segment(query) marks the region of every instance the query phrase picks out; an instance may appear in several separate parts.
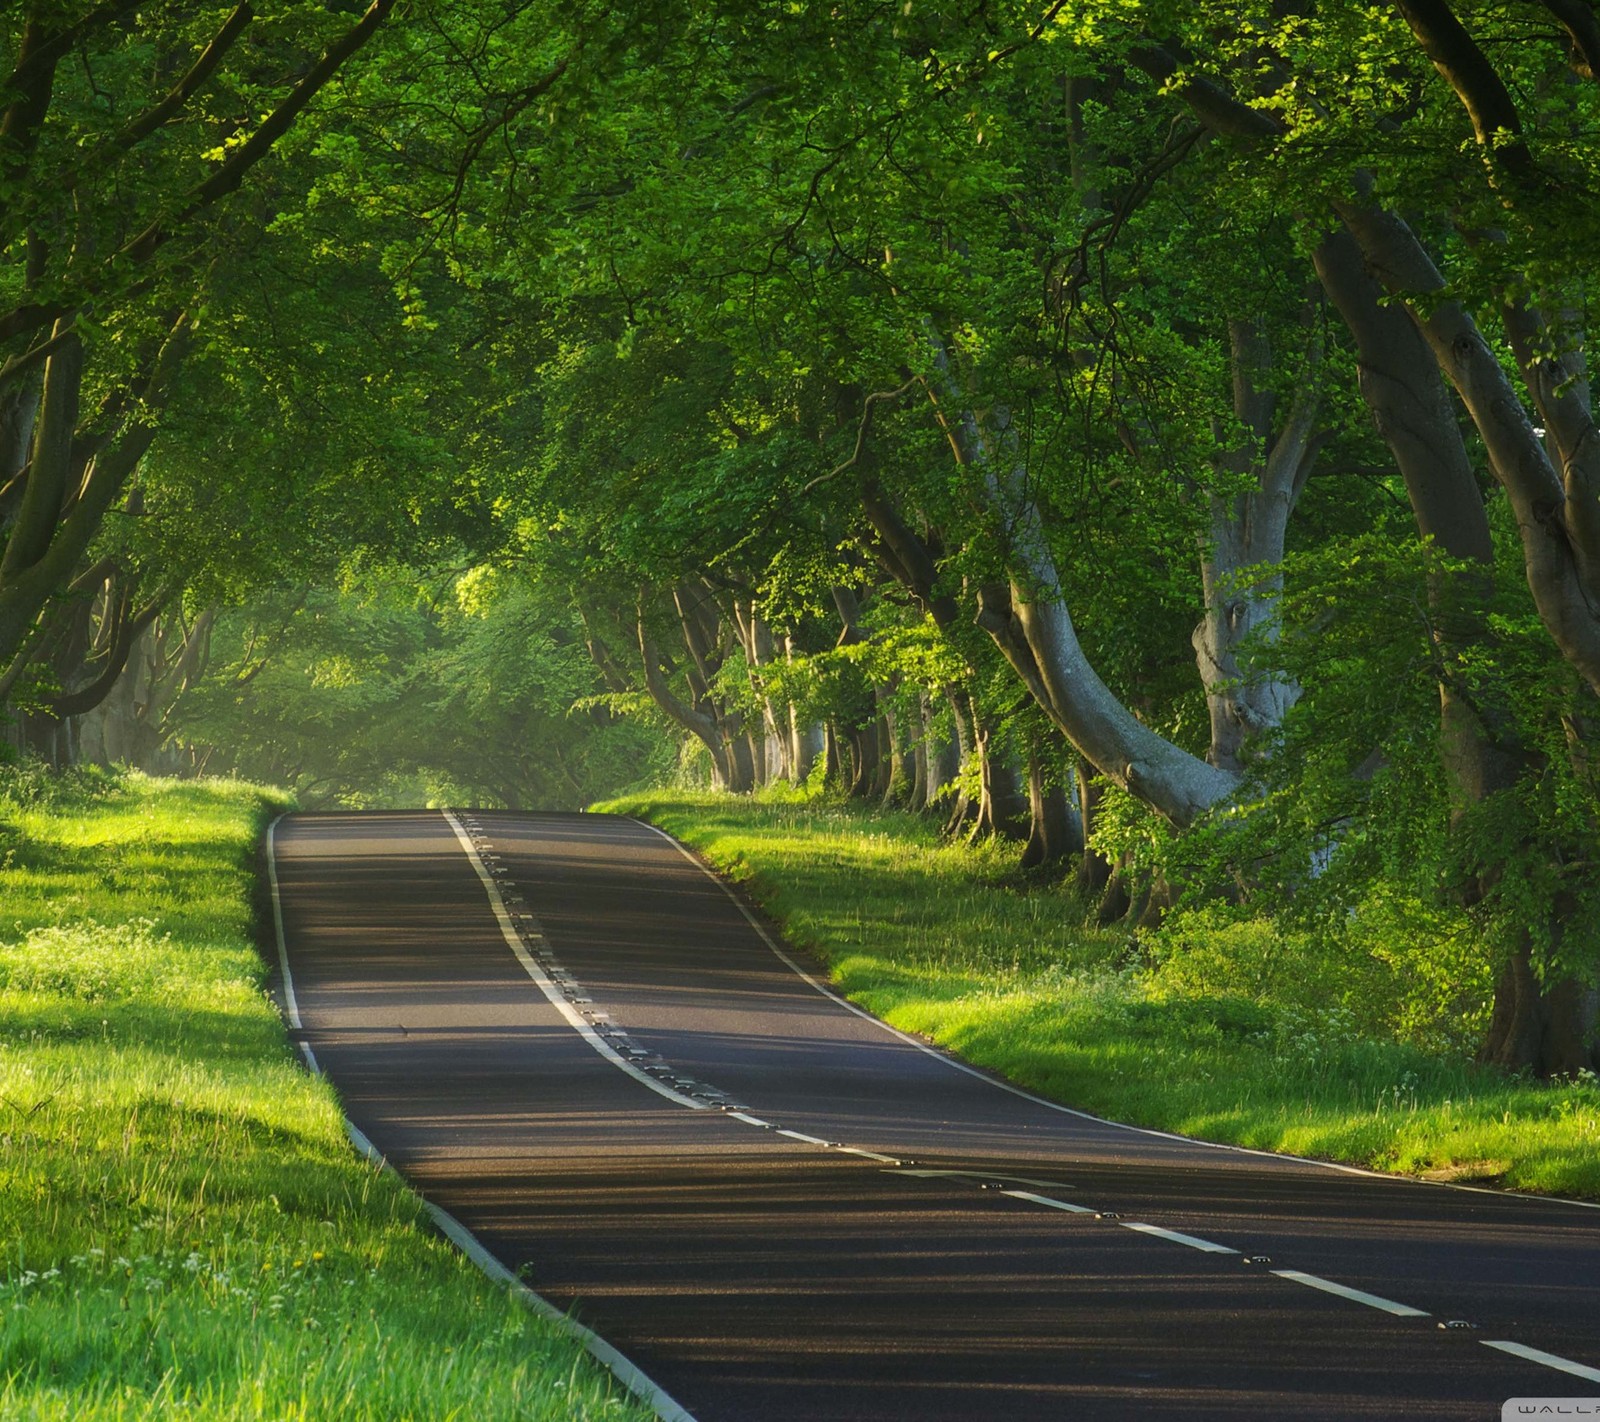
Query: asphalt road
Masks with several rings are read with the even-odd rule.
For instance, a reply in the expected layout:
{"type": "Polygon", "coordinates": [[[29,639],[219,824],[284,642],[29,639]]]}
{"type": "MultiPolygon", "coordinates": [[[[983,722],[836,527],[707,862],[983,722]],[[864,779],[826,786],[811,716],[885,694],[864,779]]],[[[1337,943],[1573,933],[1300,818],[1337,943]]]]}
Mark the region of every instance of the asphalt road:
{"type": "Polygon", "coordinates": [[[1492,1419],[1512,1397],[1600,1399],[1600,1209],[1402,1181],[1139,1132],[1052,1107],[970,1072],[834,999],[787,961],[729,893],[671,840],[632,820],[594,815],[414,812],[288,817],[274,832],[283,935],[303,1038],[340,1091],[348,1116],[425,1196],[461,1221],[493,1254],[624,1352],[701,1422],[806,1419],[1492,1419]]]}

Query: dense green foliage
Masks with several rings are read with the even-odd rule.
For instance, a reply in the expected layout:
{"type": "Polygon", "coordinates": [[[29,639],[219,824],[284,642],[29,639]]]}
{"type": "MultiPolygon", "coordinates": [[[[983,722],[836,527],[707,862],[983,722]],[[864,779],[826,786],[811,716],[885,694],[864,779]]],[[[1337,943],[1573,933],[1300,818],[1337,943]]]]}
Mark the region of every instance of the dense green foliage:
{"type": "Polygon", "coordinates": [[[799,6],[376,0],[364,11],[281,0],[260,7],[36,1],[0,21],[13,68],[0,103],[0,679],[21,751],[272,776],[320,803],[455,799],[566,805],[675,773],[733,789],[818,782],[931,815],[952,835],[1025,839],[1024,863],[1074,880],[1062,915],[1123,923],[1175,964],[1216,935],[1307,944],[1306,1007],[1361,997],[1374,1030],[1549,1078],[1596,1068],[1600,960],[1600,448],[1585,353],[1600,232],[1600,25],[1588,0],[1472,0],[1304,11],[1258,0],[799,6]],[[1450,985],[1449,1012],[1408,1004],[1411,980],[1450,985]]]}
{"type": "Polygon", "coordinates": [[[292,788],[301,806],[495,803],[511,807],[578,808],[597,796],[658,778],[671,770],[675,751],[656,726],[617,716],[594,692],[594,676],[575,616],[538,600],[525,584],[483,567],[422,582],[407,573],[373,578],[339,591],[308,590],[260,598],[219,618],[209,633],[209,670],[167,714],[167,732],[198,751],[209,771],[233,773],[292,788]]]}
{"type": "Polygon", "coordinates": [[[0,783],[1,892],[7,909],[0,944],[0,1092],[7,1118],[0,1167],[0,1235],[7,1243],[0,1289],[0,1412],[9,1418],[620,1418],[646,1415],[573,1343],[480,1276],[430,1226],[415,1195],[350,1152],[332,1090],[300,1066],[265,987],[265,966],[254,942],[255,853],[264,818],[278,808],[248,784],[77,774],[63,781],[9,772],[0,783]]]}
{"type": "MultiPolygon", "coordinates": [[[[1600,239],[1600,27],[1594,0],[1397,0],[1381,6],[1286,7],[1275,0],[855,0],[767,7],[734,0],[251,0],[19,0],[0,9],[0,695],[17,757],[262,777],[316,805],[462,801],[556,807],[663,782],[789,797],[797,808],[650,802],[723,861],[747,860],[775,909],[869,1005],[1077,1104],[1213,1136],[1537,1187],[1595,1193],[1600,947],[1600,445],[1587,362],[1600,239]]],[[[337,1415],[561,1410],[545,1381],[573,1359],[416,1232],[415,1206],[348,1158],[328,1095],[293,1069],[242,935],[241,856],[257,806],[246,792],[110,781],[90,798],[22,772],[11,784],[2,979],[9,1130],[0,1411],[25,1415],[337,1415]]],[[[566,1377],[596,1415],[612,1404],[585,1370],[566,1377]]]]}

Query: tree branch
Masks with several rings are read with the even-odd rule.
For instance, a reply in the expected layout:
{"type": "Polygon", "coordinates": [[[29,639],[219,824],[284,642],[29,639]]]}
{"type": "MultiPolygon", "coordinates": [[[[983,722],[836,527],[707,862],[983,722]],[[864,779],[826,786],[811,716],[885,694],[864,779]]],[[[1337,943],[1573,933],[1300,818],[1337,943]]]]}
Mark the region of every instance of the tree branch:
{"type": "Polygon", "coordinates": [[[1570,63],[1575,72],[1584,78],[1600,82],[1600,19],[1589,0],[1538,0],[1562,25],[1567,34],[1571,48],[1570,63]]]}
{"type": "Polygon", "coordinates": [[[1202,122],[1213,132],[1227,136],[1257,139],[1279,137],[1285,130],[1275,117],[1240,101],[1211,80],[1184,72],[1177,58],[1165,47],[1154,43],[1137,46],[1127,56],[1133,64],[1185,102],[1202,122]]]}
{"type": "Polygon", "coordinates": [[[1499,168],[1524,183],[1535,177],[1533,158],[1522,137],[1522,124],[1513,99],[1490,61],[1444,0],[1395,0],[1395,5],[1430,60],[1456,93],[1471,120],[1476,138],[1492,168],[1499,168]]]}
{"type": "Polygon", "coordinates": [[[221,60],[255,17],[249,0],[243,0],[224,22],[191,67],[161,101],[131,121],[94,155],[94,161],[100,161],[112,151],[130,149],[166,124],[186,107],[189,101],[215,71],[221,60]]]}
{"type": "Polygon", "coordinates": [[[196,188],[189,202],[174,219],[158,219],[125,245],[117,257],[135,262],[145,262],[170,237],[173,228],[187,222],[221,198],[237,190],[248,173],[289,130],[300,113],[339,70],[368,41],[385,20],[397,0],[373,0],[361,19],[333,44],[282,101],[211,177],[196,188]]]}

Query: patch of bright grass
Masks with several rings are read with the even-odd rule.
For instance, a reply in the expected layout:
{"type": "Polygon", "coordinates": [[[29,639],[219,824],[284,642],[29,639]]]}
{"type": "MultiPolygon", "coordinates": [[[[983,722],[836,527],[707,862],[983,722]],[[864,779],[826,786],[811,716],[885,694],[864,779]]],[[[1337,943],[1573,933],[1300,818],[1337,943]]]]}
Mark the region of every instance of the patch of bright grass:
{"type": "Polygon", "coordinates": [[[265,987],[265,967],[251,940],[256,843],[271,806],[262,791],[243,784],[80,776],[56,785],[21,772],[0,772],[0,1415],[8,1419],[631,1419],[650,1416],[576,1345],[484,1278],[432,1231],[415,1196],[353,1154],[331,1089],[299,1066],[265,987]]]}
{"type": "Polygon", "coordinates": [[[1302,1011],[1291,1001],[1201,995],[1176,988],[1150,965],[1128,962],[1127,935],[1083,929],[1081,908],[1056,888],[1018,892],[1012,849],[945,843],[926,819],[836,805],[665,791],[634,795],[594,807],[647,819],[681,838],[750,892],[795,942],[825,961],[841,991],[900,1029],[919,1033],[1043,1095],[1108,1117],[1212,1140],[1351,1162],[1382,1169],[1591,1198],[1600,1197],[1600,1089],[1593,1080],[1553,1086],[1511,1078],[1456,1058],[1361,1036],[1340,1011],[1302,1011]]]}

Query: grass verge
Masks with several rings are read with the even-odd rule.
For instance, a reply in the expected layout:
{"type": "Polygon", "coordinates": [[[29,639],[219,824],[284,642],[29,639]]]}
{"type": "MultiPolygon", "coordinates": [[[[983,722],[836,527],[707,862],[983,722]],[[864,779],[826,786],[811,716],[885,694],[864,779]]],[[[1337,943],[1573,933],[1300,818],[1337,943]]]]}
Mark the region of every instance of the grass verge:
{"type": "Polygon", "coordinates": [[[594,808],[643,817],[671,832],[748,890],[793,941],[821,958],[844,994],[900,1029],[919,1033],[1043,1095],[1104,1116],[1212,1140],[1349,1162],[1378,1169],[1600,1199],[1600,1089],[1593,1080],[1546,1086],[1477,1068],[1466,1061],[1360,1035],[1342,1013],[1298,1011],[1292,1002],[1190,993],[1164,979],[1160,968],[1129,959],[1127,936],[1076,927],[1080,912],[1057,890],[1015,888],[1014,852],[944,843],[925,819],[852,808],[663,790],[625,797],[594,808]]]}
{"type": "Polygon", "coordinates": [[[270,801],[249,785],[78,776],[55,784],[8,771],[0,789],[0,1417],[11,1419],[512,1419],[598,1418],[639,1422],[650,1416],[575,1344],[479,1274],[432,1230],[413,1194],[353,1155],[332,1090],[299,1067],[265,987],[265,967],[251,940],[255,850],[270,801]]]}

